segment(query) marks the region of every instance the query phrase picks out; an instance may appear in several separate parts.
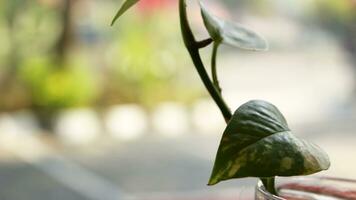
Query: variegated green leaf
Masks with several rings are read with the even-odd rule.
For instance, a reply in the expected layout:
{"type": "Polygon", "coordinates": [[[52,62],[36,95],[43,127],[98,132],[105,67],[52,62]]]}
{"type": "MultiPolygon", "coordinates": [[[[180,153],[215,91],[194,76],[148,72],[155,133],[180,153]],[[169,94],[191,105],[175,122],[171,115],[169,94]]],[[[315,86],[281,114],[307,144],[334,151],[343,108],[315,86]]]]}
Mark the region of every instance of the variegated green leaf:
{"type": "Polygon", "coordinates": [[[307,175],[328,169],[330,165],[329,159],[326,153],[317,146],[313,144],[297,138],[291,132],[285,119],[278,109],[273,105],[267,102],[258,100],[253,100],[244,104],[237,109],[224,132],[217,154],[212,174],[208,185],[212,185],[224,180],[235,178],[252,177],[263,177],[286,176],[307,175]]]}
{"type": "Polygon", "coordinates": [[[201,12],[204,24],[210,36],[215,42],[229,45],[243,49],[250,50],[267,50],[268,46],[266,40],[253,31],[246,28],[239,24],[223,20],[215,16],[206,8],[204,4],[200,1],[201,12]]]}
{"type": "Polygon", "coordinates": [[[118,18],[123,14],[130,8],[134,5],[140,1],[138,0],[126,0],[121,7],[113,19],[111,25],[113,25],[118,18]]]}

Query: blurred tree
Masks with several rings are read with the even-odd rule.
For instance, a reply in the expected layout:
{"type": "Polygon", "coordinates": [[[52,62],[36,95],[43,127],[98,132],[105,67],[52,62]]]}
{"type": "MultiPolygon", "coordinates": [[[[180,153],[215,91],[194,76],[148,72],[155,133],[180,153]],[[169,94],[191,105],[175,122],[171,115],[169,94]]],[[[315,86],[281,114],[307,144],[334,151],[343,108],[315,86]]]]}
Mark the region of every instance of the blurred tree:
{"type": "Polygon", "coordinates": [[[10,48],[9,53],[7,67],[9,69],[9,73],[16,71],[16,68],[18,64],[18,45],[16,41],[15,34],[17,30],[16,29],[16,22],[18,15],[21,11],[27,7],[28,0],[14,0],[12,1],[8,1],[6,2],[8,3],[2,2],[1,8],[2,6],[2,11],[4,15],[5,23],[7,27],[8,32],[8,36],[10,44],[10,48]]]}
{"type": "Polygon", "coordinates": [[[85,62],[85,58],[82,58],[78,52],[73,52],[76,39],[74,32],[75,28],[73,21],[73,14],[76,3],[80,3],[80,0],[13,0],[9,1],[0,1],[0,24],[7,34],[9,46],[6,55],[6,63],[1,67],[0,74],[0,91],[4,94],[0,100],[0,110],[12,110],[24,108],[32,108],[40,117],[47,127],[49,122],[54,114],[60,109],[76,106],[82,106],[89,105],[94,101],[97,96],[97,90],[95,77],[90,62],[85,62]]]}
{"type": "Polygon", "coordinates": [[[0,91],[4,94],[0,101],[0,108],[13,109],[26,105],[26,96],[24,87],[20,84],[16,78],[16,74],[19,63],[19,48],[20,48],[15,36],[16,34],[16,21],[20,12],[28,6],[28,0],[14,0],[12,1],[0,1],[0,15],[3,23],[5,27],[8,45],[7,53],[6,53],[4,65],[1,70],[0,83],[0,91]]]}
{"type": "MultiPolygon", "coordinates": [[[[61,3],[59,10],[58,8],[59,12],[60,20],[62,29],[55,46],[55,54],[57,57],[59,63],[63,62],[66,58],[67,53],[70,48],[71,43],[74,42],[73,25],[72,13],[73,11],[74,0],[62,0],[61,3]]],[[[76,0],[74,1],[78,1],[80,0],[76,0]]]]}

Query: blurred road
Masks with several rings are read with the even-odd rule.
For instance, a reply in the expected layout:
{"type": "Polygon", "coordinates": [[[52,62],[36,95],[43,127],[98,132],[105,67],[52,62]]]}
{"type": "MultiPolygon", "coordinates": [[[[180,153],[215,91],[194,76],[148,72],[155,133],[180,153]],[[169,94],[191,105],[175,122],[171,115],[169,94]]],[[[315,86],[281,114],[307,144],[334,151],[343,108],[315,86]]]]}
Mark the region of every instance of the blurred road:
{"type": "MultiPolygon", "coordinates": [[[[106,139],[97,142],[94,146],[78,148],[60,148],[54,144],[49,145],[48,140],[41,139],[45,153],[37,154],[29,153],[27,149],[32,149],[31,145],[40,145],[33,141],[27,140],[24,150],[7,148],[1,149],[0,182],[0,199],[5,200],[54,199],[78,200],[85,199],[196,199],[231,199],[251,196],[256,179],[249,179],[235,180],[221,183],[216,186],[208,187],[206,183],[210,173],[214,156],[218,143],[219,136],[206,136],[190,134],[179,138],[172,139],[150,136],[131,142],[121,143],[106,139]]],[[[354,120],[342,120],[333,123],[328,122],[297,128],[296,132],[303,133],[298,135],[317,143],[329,153],[332,163],[332,168],[323,175],[341,176],[349,178],[356,177],[356,172],[352,169],[356,168],[356,161],[352,158],[355,149],[354,144],[356,140],[354,120]],[[334,141],[337,134],[339,142],[334,141]]]]}
{"type": "MultiPolygon", "coordinates": [[[[1,186],[0,193],[0,199],[106,199],[173,199],[171,198],[197,199],[209,197],[213,199],[221,196],[225,198],[251,194],[251,190],[256,182],[252,179],[240,180],[223,183],[213,187],[205,186],[209,177],[215,150],[208,147],[212,145],[216,146],[218,140],[212,137],[200,136],[190,136],[176,139],[164,139],[156,137],[146,137],[134,142],[126,143],[120,143],[107,140],[100,142],[96,145],[79,149],[64,148],[58,151],[44,143],[46,153],[35,155],[27,151],[22,151],[15,148],[2,149],[1,152],[8,153],[2,160],[0,167],[1,186]]],[[[25,145],[29,150],[33,144],[39,147],[37,142],[32,143],[27,141],[25,145]]]]}

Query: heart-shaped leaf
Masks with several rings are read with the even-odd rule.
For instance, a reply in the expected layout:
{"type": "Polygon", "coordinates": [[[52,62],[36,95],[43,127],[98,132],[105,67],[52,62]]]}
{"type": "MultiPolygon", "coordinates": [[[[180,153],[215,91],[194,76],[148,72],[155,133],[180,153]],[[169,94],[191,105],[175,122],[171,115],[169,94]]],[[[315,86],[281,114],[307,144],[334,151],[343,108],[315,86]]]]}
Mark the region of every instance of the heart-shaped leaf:
{"type": "Polygon", "coordinates": [[[243,49],[250,50],[267,50],[268,46],[266,40],[253,31],[246,28],[241,25],[227,21],[221,19],[215,16],[206,8],[204,4],[200,1],[201,12],[204,24],[210,36],[215,42],[229,45],[243,49]]]}
{"type": "Polygon", "coordinates": [[[212,185],[224,180],[235,178],[252,177],[263,177],[286,176],[307,175],[328,169],[330,165],[329,159],[326,153],[316,145],[297,138],[291,132],[285,119],[278,109],[273,105],[267,102],[259,100],[253,100],[244,104],[237,109],[228,124],[224,132],[217,154],[212,174],[208,185],[212,185]]]}
{"type": "Polygon", "coordinates": [[[122,5],[120,9],[119,9],[117,13],[113,19],[111,25],[113,25],[118,18],[123,14],[130,8],[138,2],[140,1],[138,0],[126,0],[122,5]]]}

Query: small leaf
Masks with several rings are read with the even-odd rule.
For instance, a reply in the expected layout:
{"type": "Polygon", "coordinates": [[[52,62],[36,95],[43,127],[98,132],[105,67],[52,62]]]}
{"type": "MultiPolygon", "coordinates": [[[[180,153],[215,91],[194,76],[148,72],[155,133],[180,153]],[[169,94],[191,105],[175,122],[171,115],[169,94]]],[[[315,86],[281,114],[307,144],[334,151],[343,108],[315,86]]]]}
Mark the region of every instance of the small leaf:
{"type": "Polygon", "coordinates": [[[229,22],[221,19],[215,16],[206,8],[204,4],[200,1],[201,12],[204,24],[209,34],[214,41],[218,43],[221,43],[248,50],[267,50],[268,46],[266,40],[253,31],[246,28],[239,24],[229,22]]]}
{"type": "Polygon", "coordinates": [[[123,14],[130,8],[138,2],[140,1],[138,0],[126,0],[121,7],[113,19],[111,25],[113,25],[118,18],[123,14]]]}
{"type": "Polygon", "coordinates": [[[235,178],[252,177],[263,177],[286,176],[307,175],[328,169],[330,165],[329,159],[326,153],[317,146],[313,144],[297,138],[291,132],[285,119],[278,109],[273,105],[267,102],[258,100],[253,100],[244,104],[237,109],[228,124],[224,132],[217,154],[212,174],[208,184],[212,185],[224,180],[235,178]]]}

